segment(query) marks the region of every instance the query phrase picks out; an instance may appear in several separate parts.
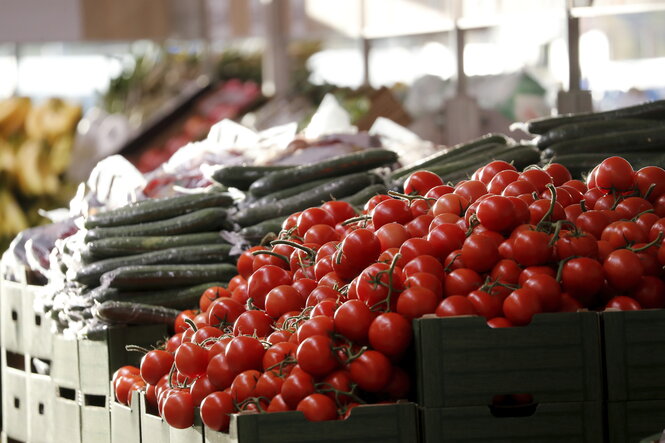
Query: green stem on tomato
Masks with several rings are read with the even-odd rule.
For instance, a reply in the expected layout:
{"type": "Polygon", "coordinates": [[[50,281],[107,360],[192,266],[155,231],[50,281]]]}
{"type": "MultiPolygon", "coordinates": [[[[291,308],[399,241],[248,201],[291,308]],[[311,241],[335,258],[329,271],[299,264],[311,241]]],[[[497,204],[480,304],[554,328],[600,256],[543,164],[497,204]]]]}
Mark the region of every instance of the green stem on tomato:
{"type": "Polygon", "coordinates": [[[659,244],[662,241],[663,237],[663,231],[659,232],[657,238],[650,242],[638,248],[627,247],[626,249],[630,250],[633,252],[640,252],[648,249],[654,246],[659,244]]]}
{"type": "Polygon", "coordinates": [[[281,259],[287,263],[287,264],[291,264],[289,258],[282,254],[277,253],[272,251],[264,250],[256,250],[258,251],[253,251],[252,254],[253,256],[262,255],[268,255],[276,257],[281,259]]]}
{"type": "Polygon", "coordinates": [[[549,183],[545,186],[551,191],[551,199],[550,204],[548,209],[539,222],[537,226],[541,226],[541,222],[542,223],[549,221],[554,210],[557,198],[556,188],[553,184],[549,183]]]}
{"type": "Polygon", "coordinates": [[[273,246],[281,244],[287,245],[305,252],[311,257],[315,257],[317,252],[312,249],[298,243],[287,240],[273,240],[275,241],[271,242],[271,246],[273,246]]]}

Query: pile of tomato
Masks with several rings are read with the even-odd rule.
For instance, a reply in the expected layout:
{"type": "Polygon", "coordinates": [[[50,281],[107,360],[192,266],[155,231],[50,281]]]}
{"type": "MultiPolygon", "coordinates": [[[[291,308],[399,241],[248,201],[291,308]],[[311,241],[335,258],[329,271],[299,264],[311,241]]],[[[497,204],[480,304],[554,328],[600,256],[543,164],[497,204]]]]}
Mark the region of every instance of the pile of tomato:
{"type": "Polygon", "coordinates": [[[183,311],[177,320],[175,333],[162,349],[146,352],[139,369],[124,367],[113,378],[118,401],[129,402],[131,390],[145,390],[146,399],[173,428],[191,427],[197,405],[204,423],[214,430],[228,430],[229,414],[243,410],[266,412],[299,410],[311,421],[345,418],[352,408],[363,403],[388,402],[407,397],[414,381],[404,367],[412,338],[411,320],[430,314],[441,316],[477,315],[485,317],[490,327],[524,326],[541,312],[572,312],[583,308],[628,310],[665,307],[665,285],[663,281],[665,216],[665,170],[653,166],[634,171],[626,160],[613,156],[596,167],[585,182],[571,179],[569,171],[560,164],[526,168],[522,173],[504,161],[494,161],[476,171],[471,179],[451,186],[429,171],[416,171],[405,181],[404,192],[372,197],[359,216],[348,203],[334,200],[289,216],[271,247],[259,246],[244,252],[237,261],[238,274],[226,288],[212,287],[200,297],[200,311],[183,311]]]}

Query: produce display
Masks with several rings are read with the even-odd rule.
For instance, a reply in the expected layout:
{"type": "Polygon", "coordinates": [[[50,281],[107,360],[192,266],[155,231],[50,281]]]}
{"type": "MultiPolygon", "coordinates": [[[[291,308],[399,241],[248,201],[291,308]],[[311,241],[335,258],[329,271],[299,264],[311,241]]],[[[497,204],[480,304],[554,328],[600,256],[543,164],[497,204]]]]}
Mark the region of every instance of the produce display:
{"type": "Polygon", "coordinates": [[[38,213],[38,209],[52,209],[66,204],[74,190],[63,181],[62,177],[70,163],[70,155],[73,145],[75,128],[81,116],[81,110],[79,106],[57,99],[49,99],[39,104],[33,104],[29,98],[21,97],[13,97],[0,101],[0,214],[0,251],[4,251],[12,238],[25,229],[45,221],[38,213]]]}

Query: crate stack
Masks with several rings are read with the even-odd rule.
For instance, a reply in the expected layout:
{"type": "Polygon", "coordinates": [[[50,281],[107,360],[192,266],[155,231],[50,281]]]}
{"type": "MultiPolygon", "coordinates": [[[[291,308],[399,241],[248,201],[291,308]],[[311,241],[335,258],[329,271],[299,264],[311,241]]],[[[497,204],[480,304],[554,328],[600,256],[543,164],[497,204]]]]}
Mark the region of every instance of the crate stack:
{"type": "Polygon", "coordinates": [[[602,364],[599,319],[595,312],[538,314],[528,326],[512,328],[489,328],[482,317],[424,318],[415,321],[417,398],[420,409],[423,443],[473,441],[494,442],[519,441],[600,443],[604,441],[602,364]],[[533,399],[528,403],[503,407],[493,400],[510,395],[533,399]]]}
{"type": "MultiPolygon", "coordinates": [[[[53,432],[55,397],[53,382],[50,374],[53,352],[50,318],[34,311],[33,305],[35,294],[43,288],[27,284],[24,269],[12,269],[12,274],[18,276],[18,281],[0,280],[0,316],[1,330],[0,348],[1,356],[3,441],[10,440],[24,442],[42,442],[51,441],[53,432]]],[[[3,262],[0,266],[3,276],[7,265],[3,262]]]]}
{"type": "Polygon", "coordinates": [[[643,310],[645,311],[605,312],[601,314],[603,332],[606,376],[608,441],[614,443],[638,441],[645,436],[661,431],[665,428],[665,384],[662,379],[662,375],[665,371],[665,310],[643,310]]]}

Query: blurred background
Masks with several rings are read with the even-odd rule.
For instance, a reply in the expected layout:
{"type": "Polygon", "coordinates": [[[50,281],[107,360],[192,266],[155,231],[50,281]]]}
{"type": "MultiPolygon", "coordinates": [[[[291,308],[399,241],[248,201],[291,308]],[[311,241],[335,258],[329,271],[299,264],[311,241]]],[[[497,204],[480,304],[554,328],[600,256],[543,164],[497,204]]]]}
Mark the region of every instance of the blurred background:
{"type": "Polygon", "coordinates": [[[610,109],[665,97],[665,0],[323,0],[14,0],[3,0],[0,22],[0,250],[21,229],[46,221],[38,211],[65,205],[99,159],[119,152],[144,173],[156,169],[187,143],[205,138],[213,124],[229,118],[256,132],[293,122],[303,129],[326,94],[332,93],[359,131],[370,129],[378,117],[385,117],[435,145],[449,145],[494,131],[512,134],[511,123],[555,113],[610,109]]]}

